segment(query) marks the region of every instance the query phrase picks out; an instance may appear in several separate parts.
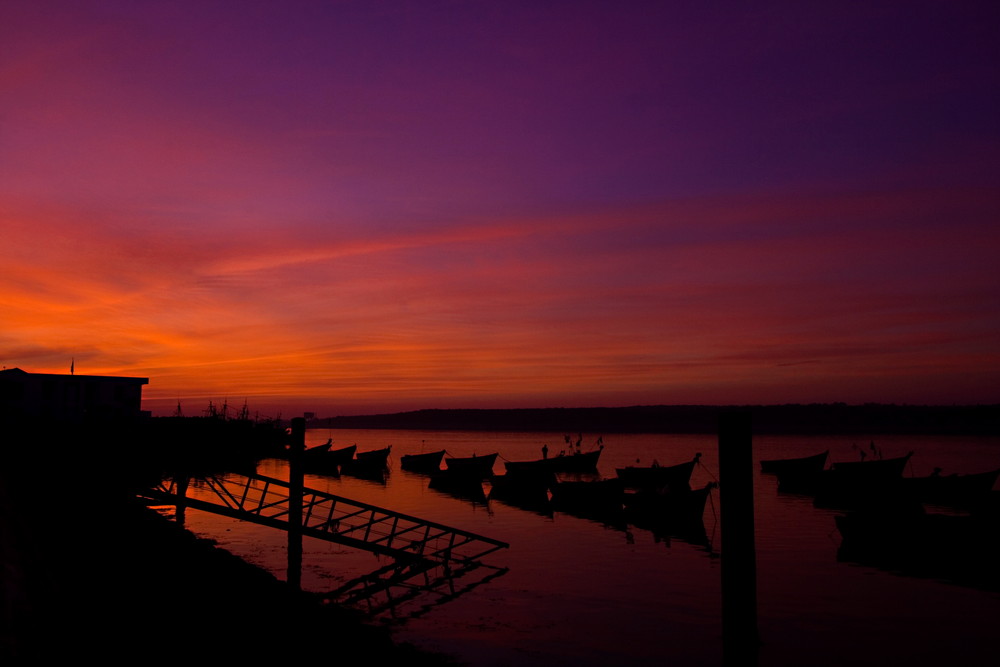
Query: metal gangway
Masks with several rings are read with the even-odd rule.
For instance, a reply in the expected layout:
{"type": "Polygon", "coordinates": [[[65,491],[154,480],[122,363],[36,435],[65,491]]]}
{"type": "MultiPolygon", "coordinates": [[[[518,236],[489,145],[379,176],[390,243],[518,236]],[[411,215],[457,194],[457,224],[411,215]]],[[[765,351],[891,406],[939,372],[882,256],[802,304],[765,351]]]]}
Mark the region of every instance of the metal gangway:
{"type": "Polygon", "coordinates": [[[167,479],[140,494],[146,501],[206,511],[287,531],[297,528],[303,536],[337,543],[391,557],[398,562],[426,562],[448,565],[452,563],[471,564],[489,554],[509,547],[508,543],[398,512],[301,486],[301,512],[298,493],[294,495],[290,482],[254,474],[198,477],[211,492],[211,500],[187,496],[188,479],[167,479]],[[289,520],[301,514],[301,522],[289,520]]]}

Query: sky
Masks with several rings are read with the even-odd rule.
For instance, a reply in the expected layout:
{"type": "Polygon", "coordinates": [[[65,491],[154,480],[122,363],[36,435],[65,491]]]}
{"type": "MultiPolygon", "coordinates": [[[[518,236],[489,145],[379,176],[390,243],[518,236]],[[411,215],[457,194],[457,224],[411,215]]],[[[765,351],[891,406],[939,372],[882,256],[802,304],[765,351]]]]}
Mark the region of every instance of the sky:
{"type": "Polygon", "coordinates": [[[1000,3],[984,2],[868,2],[374,1],[4,0],[0,16],[0,365],[38,372],[149,377],[142,402],[155,414],[204,412],[210,400],[269,416],[364,414],[428,408],[497,408],[707,404],[854,403],[969,404],[1000,403],[1000,3]]]}

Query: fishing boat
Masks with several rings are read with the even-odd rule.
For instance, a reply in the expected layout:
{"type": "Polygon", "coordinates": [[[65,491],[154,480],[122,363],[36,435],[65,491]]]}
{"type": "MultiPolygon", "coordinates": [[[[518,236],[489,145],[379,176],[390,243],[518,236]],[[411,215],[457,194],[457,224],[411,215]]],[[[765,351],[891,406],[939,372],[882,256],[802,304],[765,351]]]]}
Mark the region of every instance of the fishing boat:
{"type": "Polygon", "coordinates": [[[304,457],[311,457],[328,453],[332,445],[332,440],[328,440],[326,443],[305,449],[302,453],[304,457]]]}
{"type": "Polygon", "coordinates": [[[498,453],[492,453],[484,456],[460,457],[448,457],[444,458],[446,470],[463,472],[476,476],[481,480],[489,479],[493,474],[493,469],[495,462],[499,455],[498,453]]]}
{"type": "Polygon", "coordinates": [[[551,502],[556,509],[600,509],[620,511],[623,506],[625,490],[625,483],[620,478],[608,478],[604,479],[555,479],[550,486],[551,494],[551,502]]]}
{"type": "Polygon", "coordinates": [[[782,469],[778,473],[778,491],[808,495],[833,495],[847,491],[880,492],[888,485],[901,478],[907,464],[912,456],[913,451],[903,456],[884,459],[877,458],[836,462],[826,469],[811,470],[799,468],[782,469]]]}
{"type": "Polygon", "coordinates": [[[832,464],[831,469],[845,478],[855,478],[860,479],[869,478],[873,479],[902,476],[906,466],[913,454],[912,451],[903,456],[886,459],[878,458],[836,462],[832,464]]]}
{"type": "Polygon", "coordinates": [[[360,451],[355,451],[355,458],[354,462],[365,465],[372,466],[386,466],[391,450],[391,445],[384,448],[376,450],[360,451]]]}
{"type": "Polygon", "coordinates": [[[330,442],[304,451],[302,461],[306,470],[312,473],[335,476],[339,476],[342,467],[353,458],[356,449],[356,445],[334,450],[330,449],[330,442]]]}
{"type": "Polygon", "coordinates": [[[666,487],[654,490],[627,491],[624,495],[623,503],[627,514],[642,523],[678,524],[697,523],[702,522],[707,501],[712,490],[718,485],[714,482],[710,482],[700,489],[670,489],[666,487]]]}
{"type": "Polygon", "coordinates": [[[343,465],[353,460],[357,449],[357,444],[334,450],[329,450],[327,455],[322,458],[332,464],[343,465]]]}
{"type": "Polygon", "coordinates": [[[837,560],[854,562],[886,569],[895,573],[950,580],[955,583],[1000,592],[1000,572],[995,565],[1000,555],[1000,531],[995,517],[986,517],[974,514],[928,512],[918,505],[890,511],[884,509],[851,511],[833,518],[842,539],[837,560]]]}
{"type": "Polygon", "coordinates": [[[621,479],[627,488],[634,489],[653,489],[668,488],[674,490],[684,490],[690,488],[690,478],[694,468],[700,460],[701,453],[696,453],[691,461],[669,466],[662,466],[655,462],[650,466],[628,466],[616,469],[617,477],[621,479]]]}
{"type": "Polygon", "coordinates": [[[877,459],[834,463],[830,470],[821,470],[816,478],[813,493],[815,506],[820,507],[846,509],[869,508],[881,506],[893,507],[904,501],[911,504],[917,501],[903,493],[903,474],[905,467],[912,455],[911,451],[904,456],[887,459],[877,459]]]}
{"type": "Polygon", "coordinates": [[[597,449],[586,452],[562,453],[556,456],[532,461],[507,461],[504,464],[507,474],[537,474],[546,472],[551,473],[574,473],[597,472],[597,464],[603,449],[603,444],[597,449]]]}
{"type": "Polygon", "coordinates": [[[761,460],[760,464],[762,473],[773,474],[811,474],[817,472],[825,467],[829,453],[829,449],[818,454],[803,457],[761,460]]]}
{"type": "Polygon", "coordinates": [[[401,469],[419,473],[428,473],[435,472],[440,470],[442,461],[445,455],[445,450],[433,452],[402,455],[399,460],[401,469]]]}
{"type": "Polygon", "coordinates": [[[551,516],[551,486],[554,480],[554,474],[544,472],[538,475],[518,475],[504,474],[491,476],[489,499],[503,502],[510,505],[551,516]]]}
{"type": "Polygon", "coordinates": [[[979,473],[942,475],[938,467],[931,475],[917,477],[902,477],[901,488],[904,493],[924,503],[957,507],[975,507],[992,492],[1000,473],[1000,469],[979,473]]]}
{"type": "Polygon", "coordinates": [[[473,467],[467,468],[460,468],[442,469],[430,473],[430,488],[458,497],[483,502],[487,501],[487,495],[484,486],[484,478],[480,474],[479,470],[473,467]]]}

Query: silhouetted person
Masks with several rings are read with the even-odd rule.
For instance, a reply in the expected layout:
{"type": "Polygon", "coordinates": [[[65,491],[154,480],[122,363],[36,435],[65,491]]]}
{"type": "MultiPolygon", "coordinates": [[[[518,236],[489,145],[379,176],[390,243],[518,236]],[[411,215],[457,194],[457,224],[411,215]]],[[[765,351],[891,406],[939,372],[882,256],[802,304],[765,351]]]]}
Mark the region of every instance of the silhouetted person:
{"type": "Polygon", "coordinates": [[[543,459],[547,459],[548,455],[548,449],[547,444],[543,444],[542,451],[543,459]]]}

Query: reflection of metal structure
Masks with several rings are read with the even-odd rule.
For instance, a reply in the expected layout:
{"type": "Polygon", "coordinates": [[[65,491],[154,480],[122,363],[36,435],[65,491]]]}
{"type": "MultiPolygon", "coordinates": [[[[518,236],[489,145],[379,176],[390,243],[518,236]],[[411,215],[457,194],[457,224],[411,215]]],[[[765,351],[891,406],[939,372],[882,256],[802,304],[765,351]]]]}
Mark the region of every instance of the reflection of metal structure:
{"type": "MultiPolygon", "coordinates": [[[[504,542],[375,506],[312,489],[302,489],[301,524],[299,529],[302,536],[339,543],[391,557],[397,561],[414,567],[455,562],[462,564],[476,563],[480,557],[510,546],[504,542]]],[[[283,530],[290,530],[291,488],[288,482],[260,475],[234,476],[207,476],[202,479],[215,496],[212,501],[186,497],[184,480],[169,480],[142,494],[149,500],[202,510],[283,530]]]]}
{"type": "Polygon", "coordinates": [[[419,561],[408,564],[392,564],[352,580],[340,587],[325,594],[323,598],[329,601],[362,609],[371,616],[386,614],[396,621],[419,617],[435,607],[442,605],[479,586],[505,574],[509,570],[471,561],[458,564],[436,564],[429,561],[419,561]],[[478,579],[466,580],[464,586],[456,588],[455,581],[461,577],[471,577],[475,573],[482,574],[478,579]],[[407,611],[404,604],[420,600],[415,608],[407,611]]]}

